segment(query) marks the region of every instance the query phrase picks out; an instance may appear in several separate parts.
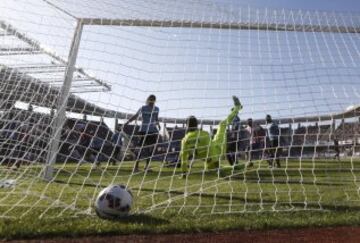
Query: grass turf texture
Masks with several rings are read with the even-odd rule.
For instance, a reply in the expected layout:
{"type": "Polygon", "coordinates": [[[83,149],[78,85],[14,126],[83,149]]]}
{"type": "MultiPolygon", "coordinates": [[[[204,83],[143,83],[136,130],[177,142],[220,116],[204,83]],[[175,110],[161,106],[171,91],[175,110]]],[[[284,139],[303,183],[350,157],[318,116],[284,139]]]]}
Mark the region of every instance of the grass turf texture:
{"type": "Polygon", "coordinates": [[[244,172],[240,170],[235,171],[235,176],[229,176],[232,171],[228,168],[224,169],[219,179],[216,172],[201,173],[201,163],[196,164],[187,179],[178,179],[179,169],[174,173],[174,168],[167,168],[158,162],[153,163],[153,173],[138,173],[131,176],[132,161],[115,166],[103,166],[99,169],[91,169],[90,165],[78,166],[70,163],[65,166],[58,166],[55,181],[48,183],[40,179],[40,166],[23,166],[18,172],[0,168],[0,178],[17,179],[16,188],[0,188],[0,239],[11,239],[45,237],[58,237],[109,234],[196,232],[203,231],[220,231],[236,229],[254,229],[291,228],[315,226],[360,225],[360,196],[359,192],[360,160],[346,160],[339,162],[332,160],[288,160],[281,162],[284,168],[269,170],[264,162],[257,162],[253,168],[244,172]],[[103,220],[94,216],[92,206],[97,193],[104,187],[111,183],[128,184],[134,195],[133,216],[119,220],[103,220]]]}

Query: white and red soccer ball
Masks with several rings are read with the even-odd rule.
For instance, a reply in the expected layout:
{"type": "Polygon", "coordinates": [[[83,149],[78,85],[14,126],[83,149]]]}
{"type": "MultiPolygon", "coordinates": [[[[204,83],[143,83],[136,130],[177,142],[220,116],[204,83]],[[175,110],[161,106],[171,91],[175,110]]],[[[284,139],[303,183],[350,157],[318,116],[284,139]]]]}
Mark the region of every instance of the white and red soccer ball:
{"type": "Polygon", "coordinates": [[[131,209],[133,198],[130,190],[129,190],[123,185],[110,185],[103,189],[99,194],[95,202],[95,211],[98,216],[102,218],[112,219],[127,216],[131,209]]]}

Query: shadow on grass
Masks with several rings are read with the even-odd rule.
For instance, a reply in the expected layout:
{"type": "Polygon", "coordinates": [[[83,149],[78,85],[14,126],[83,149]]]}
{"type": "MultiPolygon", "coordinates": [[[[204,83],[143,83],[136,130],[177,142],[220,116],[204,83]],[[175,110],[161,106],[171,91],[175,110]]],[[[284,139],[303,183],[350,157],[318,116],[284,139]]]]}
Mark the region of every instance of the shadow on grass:
{"type": "Polygon", "coordinates": [[[60,180],[54,180],[53,182],[55,183],[62,184],[78,186],[91,187],[95,187],[97,186],[101,188],[104,188],[108,186],[108,184],[104,185],[106,184],[100,184],[96,185],[96,184],[85,183],[75,182],[71,182],[60,180]]]}
{"type": "Polygon", "coordinates": [[[360,206],[355,206],[339,205],[322,205],[322,209],[337,212],[359,212],[360,210],[360,206]]]}
{"type": "Polygon", "coordinates": [[[150,215],[144,214],[132,214],[134,215],[129,215],[125,217],[111,218],[101,218],[104,220],[113,222],[130,223],[141,224],[158,225],[169,224],[167,223],[171,222],[163,218],[158,218],[150,215]]]}
{"type": "MultiPolygon", "coordinates": [[[[275,180],[274,182],[275,184],[286,185],[299,185],[318,186],[329,186],[334,187],[332,186],[338,187],[346,185],[349,185],[349,183],[338,183],[322,182],[318,182],[316,181],[315,183],[310,181],[309,182],[305,182],[305,181],[300,182],[300,178],[299,180],[289,181],[281,181],[275,180]]],[[[272,183],[272,181],[268,180],[270,181],[260,181],[260,185],[262,183],[272,183]]],[[[254,179],[253,182],[256,183],[256,179],[254,179]]]]}
{"type": "MultiPolygon", "coordinates": [[[[144,171],[138,172],[135,174],[133,174],[133,168],[125,168],[121,167],[120,169],[116,167],[113,166],[94,168],[82,166],[78,166],[80,167],[75,167],[71,169],[76,169],[76,173],[77,175],[87,177],[90,173],[92,177],[93,176],[101,176],[104,174],[102,173],[107,173],[113,176],[125,176],[123,177],[130,176],[142,176],[144,175],[144,171]]],[[[165,169],[164,170],[158,171],[159,170],[154,170],[154,172],[148,172],[147,175],[150,176],[158,176],[159,174],[163,176],[172,176],[173,174],[173,170],[169,170],[165,169]]],[[[61,168],[63,169],[58,169],[58,176],[67,176],[72,175],[73,171],[70,171],[70,168],[61,168]]]]}

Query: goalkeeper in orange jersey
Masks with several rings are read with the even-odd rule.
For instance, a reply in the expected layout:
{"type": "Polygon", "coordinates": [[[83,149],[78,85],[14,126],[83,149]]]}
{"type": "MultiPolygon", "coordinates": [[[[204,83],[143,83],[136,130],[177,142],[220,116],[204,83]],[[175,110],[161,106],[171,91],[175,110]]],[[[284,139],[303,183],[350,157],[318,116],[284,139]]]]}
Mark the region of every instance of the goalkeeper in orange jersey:
{"type": "Polygon", "coordinates": [[[226,134],[228,125],[232,122],[234,118],[242,108],[242,106],[237,96],[233,96],[234,106],[230,113],[226,119],[220,122],[219,127],[215,136],[213,139],[211,139],[209,133],[205,131],[198,129],[198,122],[195,116],[190,116],[186,122],[187,128],[187,132],[181,143],[181,149],[180,154],[181,162],[181,166],[183,174],[183,178],[185,178],[189,168],[189,161],[193,161],[197,159],[201,159],[205,160],[205,170],[218,169],[220,166],[220,161],[226,153],[227,141],[227,134],[226,134]]]}

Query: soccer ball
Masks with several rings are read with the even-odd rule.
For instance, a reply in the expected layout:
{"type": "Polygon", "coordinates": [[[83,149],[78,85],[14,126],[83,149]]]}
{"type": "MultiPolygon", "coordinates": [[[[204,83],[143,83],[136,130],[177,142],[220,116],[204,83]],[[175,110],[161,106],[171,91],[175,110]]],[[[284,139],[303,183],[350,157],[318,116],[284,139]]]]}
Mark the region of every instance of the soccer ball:
{"type": "Polygon", "coordinates": [[[132,203],[132,195],[131,191],[127,189],[124,185],[110,185],[103,189],[99,194],[95,202],[95,211],[98,216],[102,218],[112,219],[127,216],[130,211],[132,203]]]}

